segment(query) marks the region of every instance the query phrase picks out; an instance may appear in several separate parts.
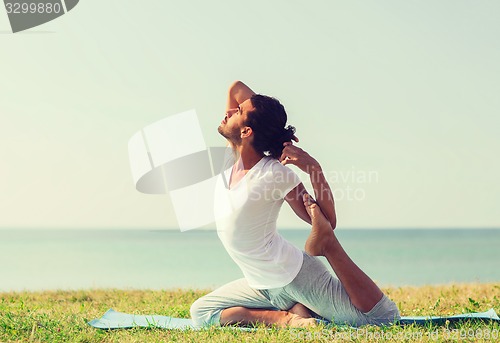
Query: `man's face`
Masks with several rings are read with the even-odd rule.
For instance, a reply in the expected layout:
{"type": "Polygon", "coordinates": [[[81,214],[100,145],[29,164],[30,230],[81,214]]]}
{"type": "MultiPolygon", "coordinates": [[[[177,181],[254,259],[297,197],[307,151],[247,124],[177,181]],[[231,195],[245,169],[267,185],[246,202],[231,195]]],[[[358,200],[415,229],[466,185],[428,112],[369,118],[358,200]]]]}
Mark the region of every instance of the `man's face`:
{"type": "Polygon", "coordinates": [[[231,109],[227,111],[224,118],[218,128],[218,132],[227,139],[233,143],[241,143],[241,129],[245,127],[245,124],[248,113],[254,110],[253,106],[250,99],[248,99],[235,108],[231,109]]]}

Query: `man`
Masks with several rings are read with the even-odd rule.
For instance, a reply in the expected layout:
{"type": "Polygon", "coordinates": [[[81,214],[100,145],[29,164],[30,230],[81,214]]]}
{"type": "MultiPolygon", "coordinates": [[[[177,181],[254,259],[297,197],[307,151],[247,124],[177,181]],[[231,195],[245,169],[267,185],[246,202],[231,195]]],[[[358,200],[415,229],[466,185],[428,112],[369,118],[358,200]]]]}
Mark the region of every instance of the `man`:
{"type": "Polygon", "coordinates": [[[315,317],[321,317],[339,324],[347,324],[355,326],[366,324],[387,324],[399,318],[399,312],[395,304],[387,298],[371,279],[350,259],[335,236],[336,216],[333,195],[318,162],[306,152],[294,145],[292,141],[297,141],[294,128],[286,125],[287,117],[284,107],[274,98],[256,94],[242,82],[237,81],[230,86],[225,116],[218,129],[219,133],[226,138],[236,156],[236,163],[222,174],[215,193],[215,210],[218,235],[228,253],[239,266],[245,277],[225,285],[197,300],[191,307],[191,315],[196,326],[264,323],[268,325],[305,327],[316,325],[315,317]],[[285,200],[297,215],[313,227],[302,252],[284,239],[276,230],[276,222],[281,205],[285,200]],[[296,174],[285,165],[294,164],[310,176],[316,202],[308,193],[296,174]],[[338,277],[334,277],[316,256],[325,256],[338,277]]]}

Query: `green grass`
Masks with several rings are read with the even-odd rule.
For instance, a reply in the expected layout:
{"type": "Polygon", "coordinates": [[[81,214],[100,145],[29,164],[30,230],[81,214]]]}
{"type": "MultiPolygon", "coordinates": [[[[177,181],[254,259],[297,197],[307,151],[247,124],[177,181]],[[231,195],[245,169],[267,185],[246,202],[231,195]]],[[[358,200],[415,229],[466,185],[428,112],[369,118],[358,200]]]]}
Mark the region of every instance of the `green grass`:
{"type": "MultiPolygon", "coordinates": [[[[164,291],[132,290],[86,290],[84,291],[59,291],[0,293],[0,342],[201,342],[318,342],[343,341],[366,342],[384,341],[411,342],[493,342],[500,341],[500,325],[489,323],[462,323],[455,327],[417,327],[413,326],[401,327],[381,327],[366,326],[357,330],[340,327],[307,329],[263,329],[250,332],[242,332],[237,330],[212,328],[200,331],[169,331],[155,328],[105,331],[92,328],[86,324],[89,320],[100,317],[107,309],[112,308],[118,311],[139,314],[159,314],[180,317],[189,317],[189,307],[194,300],[208,292],[208,290],[168,290],[164,291]]],[[[389,288],[383,290],[398,304],[402,315],[450,315],[460,313],[483,311],[493,308],[499,313],[500,307],[500,284],[465,284],[459,285],[389,288]]]]}

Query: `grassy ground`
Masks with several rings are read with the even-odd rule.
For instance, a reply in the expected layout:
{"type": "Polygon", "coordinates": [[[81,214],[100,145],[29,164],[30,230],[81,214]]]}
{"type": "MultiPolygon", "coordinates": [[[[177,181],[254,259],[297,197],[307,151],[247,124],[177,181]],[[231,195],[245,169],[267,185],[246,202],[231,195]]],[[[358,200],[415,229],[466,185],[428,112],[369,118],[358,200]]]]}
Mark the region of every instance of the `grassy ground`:
{"type": "MultiPolygon", "coordinates": [[[[109,307],[118,311],[140,314],[160,314],[181,317],[189,317],[189,308],[191,303],[208,291],[179,290],[157,291],[115,290],[89,290],[85,291],[68,291],[0,293],[0,342],[20,341],[25,342],[234,342],[314,342],[345,341],[368,342],[376,341],[439,342],[500,342],[500,325],[488,323],[464,323],[454,327],[392,327],[388,328],[364,327],[357,330],[339,327],[302,330],[296,329],[263,329],[250,332],[242,332],[235,330],[214,328],[201,331],[170,331],[158,329],[138,329],[106,331],[95,329],[87,325],[88,320],[100,317],[109,307]]],[[[387,288],[383,290],[398,304],[402,315],[449,315],[468,312],[484,311],[493,308],[500,313],[500,284],[468,284],[433,287],[413,287],[387,288]]]]}

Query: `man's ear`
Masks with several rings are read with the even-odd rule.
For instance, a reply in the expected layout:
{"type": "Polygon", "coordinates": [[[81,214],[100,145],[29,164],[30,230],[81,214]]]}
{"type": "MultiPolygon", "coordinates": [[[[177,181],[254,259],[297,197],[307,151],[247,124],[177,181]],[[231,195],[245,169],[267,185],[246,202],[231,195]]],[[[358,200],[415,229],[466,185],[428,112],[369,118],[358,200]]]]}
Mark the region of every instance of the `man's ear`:
{"type": "Polygon", "coordinates": [[[240,137],[243,138],[247,138],[251,136],[253,132],[252,128],[247,126],[241,129],[241,133],[240,137]]]}

